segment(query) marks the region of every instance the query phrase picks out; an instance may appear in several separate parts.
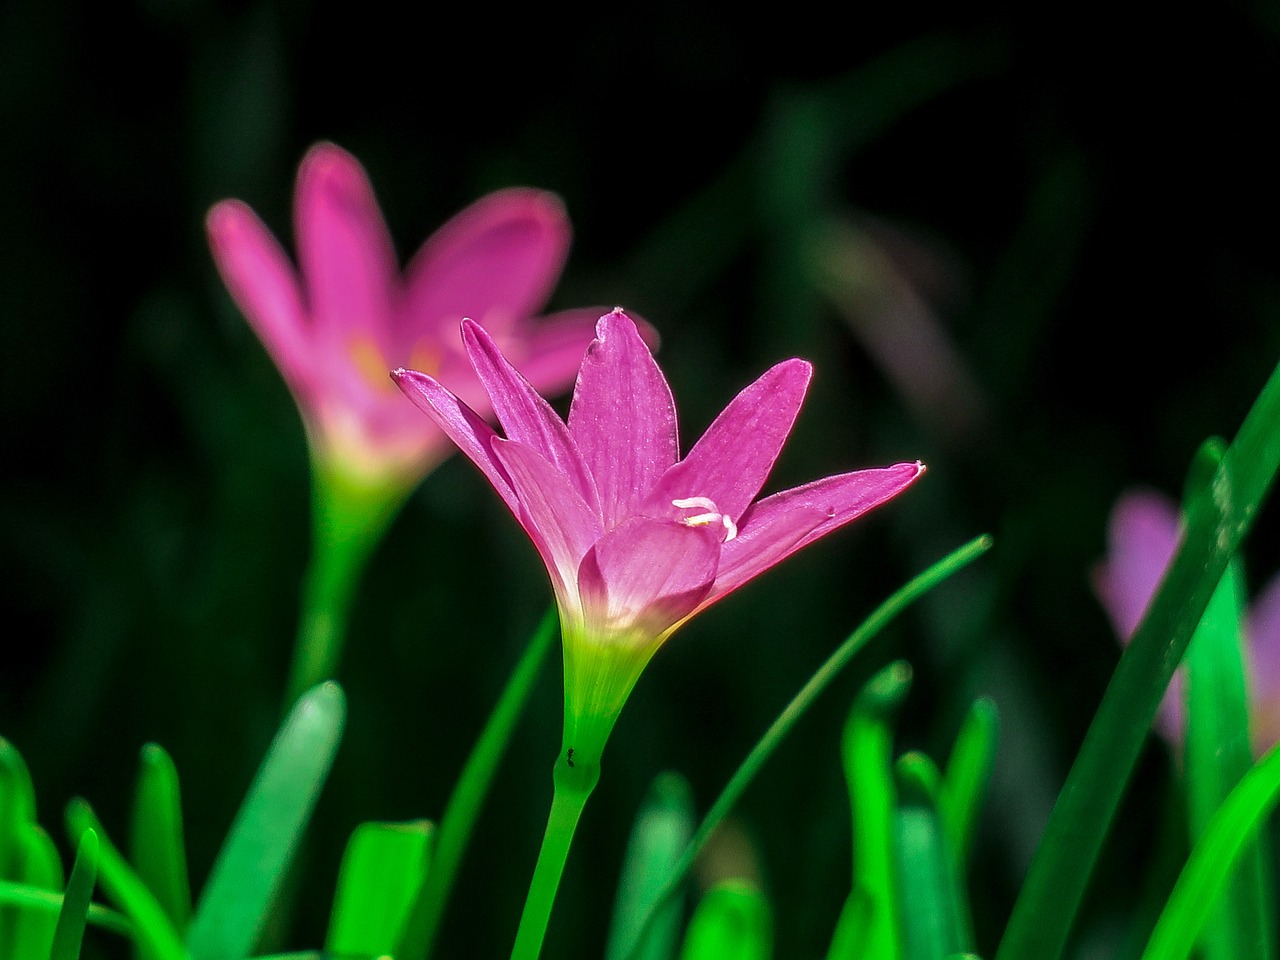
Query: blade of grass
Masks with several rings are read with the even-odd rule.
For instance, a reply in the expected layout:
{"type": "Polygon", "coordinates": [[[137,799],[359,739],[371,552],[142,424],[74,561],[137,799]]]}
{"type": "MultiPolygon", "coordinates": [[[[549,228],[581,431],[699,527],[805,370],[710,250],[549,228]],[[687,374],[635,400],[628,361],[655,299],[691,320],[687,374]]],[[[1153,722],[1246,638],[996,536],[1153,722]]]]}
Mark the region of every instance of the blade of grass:
{"type": "MultiPolygon", "coordinates": [[[[0,903],[24,911],[41,913],[55,918],[62,907],[64,894],[0,879],[0,903]]],[[[134,929],[127,916],[96,903],[91,903],[87,913],[87,923],[123,936],[132,937],[134,929]]],[[[31,956],[32,954],[16,954],[12,956],[31,956]]]]}
{"type": "Polygon", "coordinates": [[[92,893],[96,882],[99,845],[96,833],[92,830],[86,830],[80,838],[77,853],[58,916],[49,960],[78,960],[91,904],[92,893]]]}
{"type": "Polygon", "coordinates": [[[435,829],[430,821],[421,820],[408,823],[362,823],[354,831],[343,856],[325,948],[327,955],[391,956],[408,907],[421,882],[431,854],[431,845],[435,829]]]}
{"type": "Polygon", "coordinates": [[[130,846],[131,860],[138,874],[150,889],[176,929],[183,932],[191,920],[192,906],[186,858],[179,784],[176,768],[168,753],[157,744],[149,743],[141,750],[139,779],[136,787],[131,826],[130,846]]]}
{"type": "Polygon", "coordinates": [[[749,753],[705,816],[648,913],[642,931],[647,929],[660,908],[672,897],[711,835],[738,800],[764,764],[809,707],[862,648],[914,601],[985,553],[993,545],[990,536],[982,535],[950,553],[893,593],[841,645],[820,667],[784,709],[749,753]]]}
{"type": "Polygon", "coordinates": [[[670,960],[674,957],[679,939],[681,917],[680,904],[673,900],[661,911],[643,938],[639,935],[648,910],[661,890],[663,883],[691,837],[696,820],[691,787],[682,775],[667,771],[655,779],[641,805],[625,854],[604,960],[622,960],[639,940],[644,939],[636,949],[637,960],[670,960]]]}
{"type": "Polygon", "coordinates": [[[699,903],[690,922],[679,960],[768,960],[772,956],[773,938],[772,910],[761,892],[746,881],[737,880],[722,882],[711,888],[699,903]]]}
{"type": "Polygon", "coordinates": [[[1276,368],[1253,406],[1206,492],[1195,498],[1180,546],[1144,618],[1122,656],[1054,808],[998,950],[995,960],[1056,960],[1060,957],[1103,841],[1165,689],[1231,557],[1251,525],[1280,465],[1280,368],[1276,368]]]}
{"type": "Polygon", "coordinates": [[[1141,960],[1185,960],[1194,948],[1199,934],[1226,886],[1229,875],[1280,797],[1280,748],[1273,748],[1244,776],[1212,817],[1192,851],[1157,922],[1141,960]]]}
{"type": "Polygon", "coordinates": [[[339,743],[345,718],[345,698],[338,684],[328,681],[315,686],[299,699],[275,737],[238,812],[205,885],[186,937],[192,960],[240,960],[250,955],[330,768],[339,743]]]}
{"type": "Polygon", "coordinates": [[[986,697],[975,701],[967,715],[951,751],[938,799],[940,817],[955,856],[959,877],[964,877],[982,802],[988,789],[995,762],[998,732],[998,713],[995,703],[986,697]]]}

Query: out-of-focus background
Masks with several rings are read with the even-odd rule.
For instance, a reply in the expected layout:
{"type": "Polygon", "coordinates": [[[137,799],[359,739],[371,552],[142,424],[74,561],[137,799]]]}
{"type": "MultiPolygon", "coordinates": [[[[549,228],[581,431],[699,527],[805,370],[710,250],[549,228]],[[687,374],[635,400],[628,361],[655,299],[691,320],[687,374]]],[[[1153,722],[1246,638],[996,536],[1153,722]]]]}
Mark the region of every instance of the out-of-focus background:
{"type": "MultiPolygon", "coordinates": [[[[508,11],[469,4],[411,17],[389,2],[142,0],[127,4],[9,0],[0,9],[0,576],[0,730],[30,763],[44,824],[62,841],[61,807],[78,793],[123,837],[139,747],[152,739],[170,750],[183,778],[193,884],[198,888],[276,722],[308,547],[306,450],[291,397],[214,274],[201,229],[204,210],[224,196],[246,199],[288,243],[295,166],[312,142],[331,138],[366,164],[403,259],[444,219],[490,189],[520,183],[558,191],[575,223],[575,246],[552,307],[620,303],[654,323],[688,440],[770,363],[797,354],[816,363],[813,391],[769,488],[858,467],[922,458],[930,472],[901,499],[801,554],[687,625],[653,661],[621,719],[571,858],[547,944],[555,958],[599,957],[625,838],[641,795],[660,770],[681,770],[704,811],[751,745],[810,673],[890,590],[976,533],[994,534],[995,551],[896,624],[819,703],[744,798],[716,860],[756,877],[773,899],[780,957],[822,956],[848,885],[848,809],[838,757],[840,727],[859,683],[896,656],[916,668],[898,744],[944,757],[966,705],[986,694],[1001,708],[1002,747],[971,883],[980,951],[993,950],[1042,824],[1119,652],[1089,585],[1112,500],[1133,483],[1177,493],[1196,446],[1210,434],[1231,436],[1280,354],[1279,152],[1272,137],[1280,86],[1280,7],[1239,1],[1183,14],[1101,6],[1018,12],[999,4],[909,4],[820,15],[803,3],[752,15],[684,4],[610,7],[573,21],[537,4],[508,11]]],[[[268,946],[275,951],[319,946],[341,845],[360,820],[437,817],[464,756],[550,596],[534,550],[470,464],[454,458],[426,479],[371,562],[340,676],[351,702],[348,732],[313,824],[293,923],[268,946]]],[[[561,713],[559,666],[549,665],[494,790],[443,934],[441,956],[505,956],[544,824],[561,713]]],[[[1128,921],[1150,907],[1143,880],[1168,884],[1159,853],[1173,774],[1167,749],[1153,738],[1122,811],[1074,941],[1076,956],[1128,956],[1128,921]]],[[[1280,520],[1267,509],[1246,549],[1251,586],[1280,567],[1280,520]]],[[[95,935],[91,955],[114,955],[117,942],[95,935]]]]}

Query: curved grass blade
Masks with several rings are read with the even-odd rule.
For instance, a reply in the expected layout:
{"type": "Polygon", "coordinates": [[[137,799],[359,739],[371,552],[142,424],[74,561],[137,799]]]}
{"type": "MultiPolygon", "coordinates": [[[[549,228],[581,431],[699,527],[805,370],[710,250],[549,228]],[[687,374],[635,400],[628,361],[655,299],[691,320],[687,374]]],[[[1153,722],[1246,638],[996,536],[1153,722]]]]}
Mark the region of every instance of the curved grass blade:
{"type": "MultiPolygon", "coordinates": [[[[64,894],[5,880],[0,880],[0,904],[16,908],[21,911],[43,914],[54,919],[62,908],[64,894]]],[[[89,924],[123,936],[132,937],[134,928],[127,918],[122,914],[96,903],[90,903],[87,913],[87,920],[89,924]]],[[[12,956],[30,956],[33,954],[12,954],[12,956]]]]}
{"type": "Polygon", "coordinates": [[[99,883],[109,898],[132,923],[134,943],[144,960],[187,960],[187,954],[180,937],[161,905],[111,842],[93,810],[85,800],[76,797],[67,806],[66,817],[69,835],[77,838],[91,830],[96,834],[99,843],[98,860],[99,883]]]}
{"type": "Polygon", "coordinates": [[[934,762],[922,754],[907,754],[896,764],[901,799],[895,813],[894,838],[898,879],[897,898],[903,957],[907,960],[932,960],[971,949],[973,940],[968,913],[955,872],[955,860],[937,808],[937,795],[941,777],[934,762]]]}
{"type": "Polygon", "coordinates": [[[130,841],[131,861],[138,874],[150,889],[176,929],[183,932],[190,922],[192,906],[184,839],[179,783],[176,768],[168,753],[157,744],[148,743],[141,750],[140,771],[134,799],[130,841]]]}
{"type": "Polygon", "coordinates": [[[430,821],[420,820],[407,823],[362,822],[354,831],[343,856],[325,948],[326,954],[378,957],[391,955],[408,908],[430,862],[431,845],[436,827],[430,821]]]}
{"type": "Polygon", "coordinates": [[[424,960],[429,954],[461,861],[498,764],[504,753],[542,665],[557,636],[558,616],[553,607],[544,616],[469,756],[447,803],[435,837],[435,848],[428,871],[409,910],[395,953],[397,960],[424,960]]]}
{"type": "MultiPolygon", "coordinates": [[[[22,756],[10,742],[0,736],[0,880],[56,892],[63,888],[63,872],[60,858],[52,840],[36,821],[36,803],[34,786],[22,756]]],[[[55,918],[47,914],[6,908],[0,899],[0,957],[41,957],[47,955],[54,934],[55,918]]]]}
{"type": "Polygon", "coordinates": [[[895,661],[872,677],[856,698],[842,735],[842,757],[849,796],[852,826],[852,903],[866,903],[866,914],[852,913],[850,918],[865,919],[865,927],[847,927],[837,939],[855,953],[837,952],[834,943],[830,956],[834,960],[861,955],[887,960],[894,960],[902,954],[897,922],[893,829],[897,795],[893,770],[893,733],[889,723],[909,691],[912,678],[911,667],[904,661],[895,661]]]}
{"type": "Polygon", "coordinates": [[[681,914],[679,901],[673,899],[663,907],[643,938],[641,933],[647,913],[691,837],[696,820],[692,790],[684,776],[674,772],[664,772],[655,779],[644,799],[632,830],[623,863],[604,960],[623,960],[632,949],[637,960],[671,960],[675,955],[679,939],[681,914]]]}
{"type": "Polygon", "coordinates": [[[867,932],[872,920],[874,908],[872,898],[865,890],[855,887],[846,899],[841,911],[827,956],[827,960],[870,960],[875,956],[870,952],[867,932]]]}
{"type": "Polygon", "coordinates": [[[328,772],[340,740],[345,717],[345,698],[338,684],[328,681],[315,686],[298,700],[274,739],[241,806],[212,869],[187,934],[186,943],[193,960],[240,960],[250,955],[328,772]]]}
{"type": "Polygon", "coordinates": [[[959,877],[964,877],[981,806],[990,783],[996,756],[998,732],[998,713],[995,703],[988,698],[979,698],[970,708],[951,751],[938,798],[939,814],[955,857],[959,877]]]}
{"type": "Polygon", "coordinates": [[[993,545],[990,536],[982,535],[950,553],[894,592],[840,646],[820,667],[784,709],[749,753],[703,819],[648,914],[641,930],[646,930],[659,909],[676,891],[712,833],[737,802],[748,785],[808,708],[862,648],[914,601],[985,553],[993,545]]]}
{"type": "Polygon", "coordinates": [[[1280,748],[1273,748],[1244,776],[1212,817],[1190,855],[1157,922],[1141,960],[1184,960],[1189,957],[1203,926],[1221,895],[1241,853],[1251,844],[1260,826],[1280,799],[1280,748]]]}
{"type": "Polygon", "coordinates": [[[1180,546],[1144,618],[1124,652],[1055,805],[998,950],[995,960],[1057,960],[1060,956],[1105,837],[1163,694],[1231,557],[1250,528],[1280,466],[1280,370],[1275,369],[1206,490],[1194,499],[1180,546]]]}
{"type": "Polygon", "coordinates": [[[84,831],[80,839],[76,856],[58,916],[49,960],[78,960],[96,879],[99,847],[97,834],[92,829],[84,831]]]}
{"type": "Polygon", "coordinates": [[[722,882],[711,888],[699,903],[691,919],[679,960],[767,960],[772,956],[773,940],[772,910],[763,894],[751,884],[741,880],[722,882]]]}

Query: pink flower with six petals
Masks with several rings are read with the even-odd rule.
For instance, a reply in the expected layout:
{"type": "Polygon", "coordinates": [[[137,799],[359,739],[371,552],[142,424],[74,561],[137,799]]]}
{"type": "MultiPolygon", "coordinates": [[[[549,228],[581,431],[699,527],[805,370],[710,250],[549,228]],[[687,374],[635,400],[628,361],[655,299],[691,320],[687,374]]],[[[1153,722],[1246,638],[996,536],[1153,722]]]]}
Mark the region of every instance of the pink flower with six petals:
{"type": "Polygon", "coordinates": [[[519,187],[497,191],[469,206],[429,237],[401,275],[392,243],[366,174],[354,157],[331,143],[319,143],[305,155],[298,172],[294,205],[297,269],[263,223],[241,200],[226,200],[213,205],[205,222],[215,262],[232,296],[280,370],[302,414],[313,454],[320,465],[372,486],[408,487],[453,450],[446,437],[407,403],[387,377],[391,369],[406,365],[431,372],[486,416],[490,413],[485,395],[464,356],[457,330],[463,315],[478,320],[538,388],[555,392],[568,387],[601,308],[567,311],[534,322],[529,318],[545,304],[565,262],[572,232],[562,204],[553,194],[519,187]]]}
{"type": "Polygon", "coordinates": [[[506,436],[499,436],[476,412],[430,374],[398,369],[393,375],[403,391],[437,423],[486,476],[535,544],[549,573],[559,609],[564,641],[567,746],[583,761],[598,760],[611,726],[647,661],[679,625],[799,549],[900,493],[924,471],[918,462],[833,476],[756,500],[795,420],[811,377],[811,365],[797,358],[776,364],[730,403],[682,459],[679,452],[675,405],[667,382],[629,316],[617,309],[601,318],[580,369],[566,424],[517,371],[482,326],[464,320],[461,333],[468,354],[506,436]]]}

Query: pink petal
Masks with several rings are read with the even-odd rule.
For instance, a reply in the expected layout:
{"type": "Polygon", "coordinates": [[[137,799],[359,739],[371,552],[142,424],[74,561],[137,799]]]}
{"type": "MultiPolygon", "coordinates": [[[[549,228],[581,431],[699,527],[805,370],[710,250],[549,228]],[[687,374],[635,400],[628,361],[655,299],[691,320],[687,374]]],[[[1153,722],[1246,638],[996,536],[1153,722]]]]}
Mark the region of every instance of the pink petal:
{"type": "Polygon", "coordinates": [[[401,368],[391,373],[393,380],[410,400],[433,420],[440,428],[481,471],[514,514],[520,518],[519,502],[509,480],[492,451],[492,442],[498,435],[483,419],[429,375],[401,368]]]}
{"type": "Polygon", "coordinates": [[[514,187],[488,195],[457,214],[428,239],[407,267],[406,338],[452,337],[462,317],[471,317],[499,336],[540,309],[550,295],[564,265],[571,238],[571,228],[562,202],[553,193],[514,187]]]}
{"type": "Polygon", "coordinates": [[[1253,696],[1259,707],[1275,714],[1275,720],[1280,723],[1280,575],[1276,575],[1266,584],[1250,608],[1247,629],[1253,696]]]}
{"type": "Polygon", "coordinates": [[[1094,586],[1118,636],[1126,642],[1138,625],[1172,557],[1179,538],[1179,514],[1176,505],[1166,497],[1151,491],[1134,491],[1121,496],[1112,510],[1108,532],[1108,556],[1094,576],[1094,586]]]}
{"type": "Polygon", "coordinates": [[[750,507],[742,516],[737,537],[723,543],[719,572],[714,586],[703,606],[713,603],[806,545],[850,522],[903,491],[924,472],[924,465],[917,462],[853,472],[826,478],[767,497],[750,507]]]}
{"type": "Polygon", "coordinates": [[[595,336],[582,363],[568,417],[569,429],[595,481],[606,528],[611,528],[632,514],[658,479],[678,458],[676,411],[669,385],[630,318],[619,309],[600,318],[595,336]]]}
{"type": "Polygon", "coordinates": [[[532,448],[557,467],[577,490],[580,496],[595,509],[598,499],[592,478],[565,424],[548,404],[502,355],[493,339],[482,327],[470,320],[463,320],[462,337],[472,364],[492,403],[494,411],[508,438],[532,448]]]}
{"type": "Polygon", "coordinates": [[[518,325],[507,341],[497,340],[504,354],[520,373],[541,395],[559,395],[572,385],[595,333],[596,321],[610,308],[588,307],[556,312],[518,325]]]}
{"type": "Polygon", "coordinates": [[[573,605],[576,594],[576,572],[583,557],[603,532],[596,511],[586,503],[560,470],[532,448],[517,442],[495,438],[491,443],[494,454],[505,469],[521,508],[516,515],[536,546],[552,578],[557,595],[573,605]]]}
{"type": "Polygon", "coordinates": [[[206,216],[206,227],[213,257],[228,290],[294,392],[306,393],[304,386],[309,383],[308,367],[312,359],[306,319],[295,270],[275,238],[248,206],[237,200],[227,200],[214,205],[206,216]]]}
{"type": "Polygon", "coordinates": [[[397,263],[391,240],[365,172],[356,159],[332,143],[320,143],[310,150],[300,165],[295,198],[295,227],[302,273],[313,322],[331,348],[346,352],[355,341],[371,341],[393,363],[408,362],[408,356],[400,356],[390,327],[399,296],[397,263]]]}
{"type": "Polygon", "coordinates": [[[586,636],[602,642],[629,632],[638,632],[643,639],[655,640],[694,611],[705,596],[716,573],[720,547],[714,531],[707,527],[634,516],[607,533],[584,557],[578,573],[586,636]]]}
{"type": "Polygon", "coordinates": [[[812,365],[802,360],[788,360],[776,365],[738,394],[716,419],[683,460],[667,471],[655,489],[646,510],[660,509],[675,498],[706,497],[713,501],[721,512],[735,520],[742,516],[758,494],[791,430],[804,398],[812,373],[812,365]]]}

